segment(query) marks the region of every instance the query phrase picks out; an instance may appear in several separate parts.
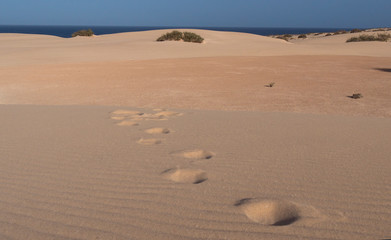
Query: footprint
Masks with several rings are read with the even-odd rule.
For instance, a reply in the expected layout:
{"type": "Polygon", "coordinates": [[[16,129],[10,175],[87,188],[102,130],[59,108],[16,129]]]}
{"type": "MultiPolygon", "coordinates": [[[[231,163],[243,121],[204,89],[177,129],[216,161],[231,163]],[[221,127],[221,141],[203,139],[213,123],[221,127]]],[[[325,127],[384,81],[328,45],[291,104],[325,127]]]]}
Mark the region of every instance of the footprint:
{"type": "Polygon", "coordinates": [[[173,169],[164,170],[166,171],[162,172],[163,177],[164,177],[172,181],[180,183],[187,183],[198,184],[203,182],[207,180],[207,173],[204,171],[200,169],[185,169],[171,168],[173,169]]]}
{"type": "Polygon", "coordinates": [[[162,112],[158,112],[154,114],[155,116],[164,117],[180,116],[184,114],[176,112],[170,111],[160,111],[162,112]]]}
{"type": "Polygon", "coordinates": [[[131,121],[125,120],[123,121],[118,123],[115,125],[122,126],[137,126],[140,124],[134,121],[131,121]]]}
{"type": "Polygon", "coordinates": [[[156,116],[153,114],[146,114],[142,115],[135,115],[131,116],[132,121],[133,120],[140,121],[159,120],[166,120],[168,119],[163,116],[156,116]]]}
{"type": "Polygon", "coordinates": [[[188,150],[176,152],[171,153],[174,155],[180,156],[189,159],[211,159],[211,158],[216,155],[213,152],[197,149],[193,150],[188,150]]]}
{"type": "Polygon", "coordinates": [[[120,110],[116,110],[110,113],[113,115],[122,115],[126,116],[135,115],[143,115],[144,113],[137,111],[126,110],[118,109],[120,110]]]}
{"type": "Polygon", "coordinates": [[[233,205],[240,207],[246,216],[251,220],[258,223],[265,225],[279,226],[288,225],[294,222],[300,218],[299,210],[297,206],[291,202],[280,200],[259,200],[250,198],[246,198],[238,201],[233,205]]]}
{"type": "Polygon", "coordinates": [[[136,142],[143,145],[156,145],[162,143],[162,140],[158,139],[150,138],[152,139],[147,139],[142,138],[136,142]]]}
{"type": "Polygon", "coordinates": [[[170,133],[170,130],[166,128],[149,128],[151,129],[146,129],[145,132],[151,134],[166,134],[170,133]]]}
{"type": "Polygon", "coordinates": [[[116,120],[123,120],[126,118],[123,116],[111,116],[111,119],[116,120]]]}

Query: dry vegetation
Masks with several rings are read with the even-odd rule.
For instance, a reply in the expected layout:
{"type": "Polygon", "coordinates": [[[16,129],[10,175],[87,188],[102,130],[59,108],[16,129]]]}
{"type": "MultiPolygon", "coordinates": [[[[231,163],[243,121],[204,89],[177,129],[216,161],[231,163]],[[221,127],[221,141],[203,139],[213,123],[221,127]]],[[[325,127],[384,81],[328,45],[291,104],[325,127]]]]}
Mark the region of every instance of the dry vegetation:
{"type": "Polygon", "coordinates": [[[188,42],[201,43],[205,40],[200,36],[194,33],[190,32],[182,32],[174,30],[174,31],[164,34],[157,39],[156,41],[179,41],[183,40],[184,42],[188,42]]]}
{"type": "Polygon", "coordinates": [[[94,34],[94,32],[90,29],[86,30],[80,30],[76,32],[75,31],[72,35],[72,37],[81,36],[93,36],[94,34]]]}
{"type": "Polygon", "coordinates": [[[380,41],[384,42],[388,41],[391,37],[391,34],[381,34],[373,35],[363,34],[357,37],[353,37],[349,38],[346,42],[353,42],[370,41],[380,41]]]}

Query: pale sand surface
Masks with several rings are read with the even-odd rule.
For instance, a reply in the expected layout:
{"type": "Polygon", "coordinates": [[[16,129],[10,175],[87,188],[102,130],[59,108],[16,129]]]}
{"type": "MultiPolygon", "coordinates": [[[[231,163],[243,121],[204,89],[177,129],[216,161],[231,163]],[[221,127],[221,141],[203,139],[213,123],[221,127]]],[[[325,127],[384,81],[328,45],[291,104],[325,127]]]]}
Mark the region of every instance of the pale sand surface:
{"type": "Polygon", "coordinates": [[[194,30],[205,38],[203,45],[177,42],[154,42],[165,30],[69,39],[38,35],[0,34],[0,239],[384,239],[391,238],[391,163],[391,43],[345,43],[346,39],[356,34],[348,34],[287,42],[281,40],[247,34],[194,30]],[[365,98],[355,100],[347,96],[360,92],[365,98]],[[264,87],[274,81],[274,88],[264,87]]]}
{"type": "MultiPolygon", "coordinates": [[[[184,116],[171,117],[164,121],[141,121],[139,126],[117,126],[115,120],[110,119],[110,112],[119,109],[115,107],[51,106],[32,106],[0,105],[1,127],[0,235],[2,239],[382,239],[390,237],[391,213],[390,159],[391,153],[391,120],[387,118],[312,115],[308,114],[246,112],[230,112],[181,110],[184,116]],[[287,226],[269,226],[261,223],[273,221],[273,215],[260,215],[263,200],[284,201],[294,205],[300,217],[287,226]],[[155,127],[169,128],[176,131],[158,137],[163,141],[157,145],[139,145],[139,139],[151,136],[145,130],[155,127]],[[239,200],[254,197],[252,205],[234,206],[239,200]],[[213,155],[194,154],[182,155],[177,153],[192,152],[212,152],[213,155]],[[190,183],[200,180],[199,185],[190,183]]],[[[290,205],[283,207],[276,217],[291,213],[290,205]]],[[[151,110],[136,109],[153,115],[151,110]]]]}
{"type": "Polygon", "coordinates": [[[126,61],[95,63],[63,64],[27,66],[0,67],[0,102],[4,104],[77,105],[116,105],[155,108],[163,107],[220,110],[271,111],[278,111],[343,114],[391,117],[391,58],[377,57],[345,56],[275,56],[273,57],[220,57],[126,61]],[[358,100],[349,98],[354,93],[360,93],[365,97],[358,100]],[[264,86],[275,81],[275,87],[269,88],[264,86]]]}

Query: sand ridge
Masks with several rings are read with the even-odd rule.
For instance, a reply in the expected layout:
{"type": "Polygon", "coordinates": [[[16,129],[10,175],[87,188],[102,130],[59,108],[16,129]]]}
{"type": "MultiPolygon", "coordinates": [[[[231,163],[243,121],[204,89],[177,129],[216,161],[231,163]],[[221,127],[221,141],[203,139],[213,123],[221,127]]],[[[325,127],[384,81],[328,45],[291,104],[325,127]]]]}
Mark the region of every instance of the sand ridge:
{"type": "Polygon", "coordinates": [[[328,37],[304,39],[294,43],[289,43],[283,40],[251,34],[192,29],[186,29],[200,35],[205,38],[205,44],[197,44],[178,42],[156,42],[157,37],[171,30],[158,30],[104,35],[91,38],[63,38],[41,35],[19,34],[0,34],[0,66],[12,66],[46,64],[115,61],[159,59],[229,56],[276,56],[299,55],[351,55],[358,56],[391,57],[389,49],[390,43],[370,42],[348,44],[344,42],[349,38],[358,34],[356,33],[328,37]]]}

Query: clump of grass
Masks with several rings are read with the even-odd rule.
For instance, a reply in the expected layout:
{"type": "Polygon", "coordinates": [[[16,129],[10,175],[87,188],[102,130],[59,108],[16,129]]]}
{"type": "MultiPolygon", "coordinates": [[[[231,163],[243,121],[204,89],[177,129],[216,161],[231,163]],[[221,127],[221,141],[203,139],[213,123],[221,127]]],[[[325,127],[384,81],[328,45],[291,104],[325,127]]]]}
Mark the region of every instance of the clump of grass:
{"type": "Polygon", "coordinates": [[[264,86],[272,88],[275,84],[275,82],[272,82],[266,85],[264,86]]]}
{"type": "Polygon", "coordinates": [[[281,39],[286,41],[290,41],[288,40],[292,39],[293,35],[289,34],[285,34],[283,35],[279,35],[275,36],[276,38],[281,39]]]}
{"type": "Polygon", "coordinates": [[[205,40],[202,37],[194,33],[190,32],[184,32],[183,35],[183,40],[186,42],[188,42],[201,43],[205,40]]]}
{"type": "Polygon", "coordinates": [[[353,42],[370,41],[381,41],[385,42],[389,40],[391,37],[391,35],[389,34],[377,34],[377,36],[373,35],[363,34],[357,37],[348,38],[346,42],[353,42]]]}
{"type": "Polygon", "coordinates": [[[335,32],[334,31],[334,35],[345,34],[348,32],[345,30],[340,30],[335,32]]]}
{"type": "Polygon", "coordinates": [[[353,29],[349,32],[352,33],[356,33],[361,32],[364,30],[358,29],[353,29]]]}
{"type": "Polygon", "coordinates": [[[81,36],[93,36],[94,34],[94,32],[90,29],[86,30],[80,30],[76,32],[75,31],[72,35],[72,37],[81,36]]]}
{"type": "Polygon", "coordinates": [[[363,98],[363,95],[360,93],[355,93],[351,96],[348,96],[353,99],[358,99],[363,98]]]}
{"type": "Polygon", "coordinates": [[[194,33],[190,32],[185,32],[183,33],[179,31],[175,30],[174,31],[167,33],[159,37],[156,41],[178,41],[182,40],[186,42],[190,42],[201,43],[205,40],[202,37],[194,33]]]}
{"type": "Polygon", "coordinates": [[[178,41],[182,39],[183,37],[183,33],[175,30],[174,31],[164,34],[157,39],[157,41],[178,41]]]}
{"type": "Polygon", "coordinates": [[[378,29],[374,29],[371,31],[375,32],[384,31],[390,30],[386,28],[380,28],[378,29]]]}
{"type": "Polygon", "coordinates": [[[306,39],[307,37],[307,35],[305,34],[301,34],[297,37],[299,38],[306,39]]]}
{"type": "Polygon", "coordinates": [[[332,34],[330,33],[328,33],[324,36],[332,36],[332,34]]]}

